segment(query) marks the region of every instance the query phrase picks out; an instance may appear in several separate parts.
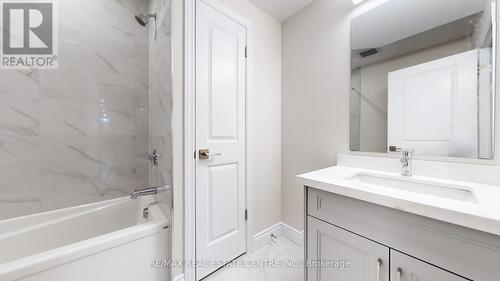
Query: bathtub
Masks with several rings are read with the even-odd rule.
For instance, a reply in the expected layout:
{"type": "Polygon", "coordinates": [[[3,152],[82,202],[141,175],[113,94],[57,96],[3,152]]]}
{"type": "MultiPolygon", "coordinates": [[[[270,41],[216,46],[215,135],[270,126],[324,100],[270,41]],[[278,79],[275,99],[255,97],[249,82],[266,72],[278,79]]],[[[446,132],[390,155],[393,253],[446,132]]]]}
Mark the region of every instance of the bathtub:
{"type": "Polygon", "coordinates": [[[27,281],[109,281],[113,280],[128,281],[170,281],[170,269],[166,266],[158,266],[157,260],[165,261],[169,259],[171,230],[169,223],[152,196],[148,196],[135,200],[123,198],[11,219],[0,221],[0,281],[20,280],[27,281]],[[144,218],[143,211],[148,206],[148,218],[144,218]]]}

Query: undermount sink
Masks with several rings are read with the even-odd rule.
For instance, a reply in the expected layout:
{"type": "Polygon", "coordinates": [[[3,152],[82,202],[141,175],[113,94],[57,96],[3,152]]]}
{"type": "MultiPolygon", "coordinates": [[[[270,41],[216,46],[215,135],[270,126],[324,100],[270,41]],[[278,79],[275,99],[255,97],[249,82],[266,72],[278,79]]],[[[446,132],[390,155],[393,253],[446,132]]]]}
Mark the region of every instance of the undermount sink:
{"type": "Polygon", "coordinates": [[[454,185],[412,178],[400,177],[385,175],[381,175],[366,173],[359,173],[349,179],[349,180],[375,186],[395,189],[445,198],[462,201],[473,202],[477,202],[477,201],[471,189],[466,186],[454,185]]]}

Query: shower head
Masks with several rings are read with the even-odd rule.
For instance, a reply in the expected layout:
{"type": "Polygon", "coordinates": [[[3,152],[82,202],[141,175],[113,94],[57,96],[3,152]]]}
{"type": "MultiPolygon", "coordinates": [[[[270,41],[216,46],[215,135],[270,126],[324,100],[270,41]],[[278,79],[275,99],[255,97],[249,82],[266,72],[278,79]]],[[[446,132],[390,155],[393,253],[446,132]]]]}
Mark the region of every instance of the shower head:
{"type": "Polygon", "coordinates": [[[156,13],[154,14],[149,14],[145,15],[143,14],[135,15],[135,18],[138,23],[142,26],[144,27],[148,24],[150,19],[153,18],[155,21],[156,19],[156,13]]]}

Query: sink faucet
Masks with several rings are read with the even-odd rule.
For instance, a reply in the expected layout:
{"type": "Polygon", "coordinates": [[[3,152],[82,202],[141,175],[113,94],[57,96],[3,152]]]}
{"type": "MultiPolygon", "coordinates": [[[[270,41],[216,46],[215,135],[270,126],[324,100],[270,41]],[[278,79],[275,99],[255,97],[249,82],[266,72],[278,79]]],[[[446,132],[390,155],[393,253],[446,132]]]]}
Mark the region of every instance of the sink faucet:
{"type": "Polygon", "coordinates": [[[400,162],[401,162],[402,166],[402,175],[404,176],[408,176],[408,177],[413,175],[412,167],[413,163],[413,158],[414,150],[412,149],[401,149],[402,155],[400,162]]]}
{"type": "Polygon", "coordinates": [[[130,194],[130,199],[132,199],[133,200],[139,198],[137,197],[141,197],[149,195],[156,195],[158,192],[158,188],[156,187],[149,187],[151,188],[137,189],[130,194]]]}

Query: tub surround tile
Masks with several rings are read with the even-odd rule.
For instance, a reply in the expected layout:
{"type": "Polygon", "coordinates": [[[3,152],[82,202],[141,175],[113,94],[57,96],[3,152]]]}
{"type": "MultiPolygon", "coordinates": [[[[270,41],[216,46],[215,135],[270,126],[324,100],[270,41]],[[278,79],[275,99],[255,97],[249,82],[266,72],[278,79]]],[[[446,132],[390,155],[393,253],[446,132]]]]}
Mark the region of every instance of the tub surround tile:
{"type": "Polygon", "coordinates": [[[18,213],[21,215],[25,215],[34,212],[40,211],[40,202],[41,198],[40,189],[39,167],[35,165],[17,164],[0,164],[0,178],[2,179],[0,182],[0,218],[8,218],[14,216],[18,213]]]}
{"type": "Polygon", "coordinates": [[[137,24],[134,18],[134,14],[147,13],[148,0],[75,0],[59,2],[59,70],[30,70],[26,71],[0,70],[0,219],[125,196],[133,189],[147,186],[149,175],[147,157],[149,146],[149,53],[148,30],[137,24]]]}
{"type": "Polygon", "coordinates": [[[34,213],[41,212],[41,205],[40,200],[14,201],[16,202],[5,202],[0,200],[0,220],[6,219],[19,216],[29,215],[34,213]]]}
{"type": "MultiPolygon", "coordinates": [[[[0,174],[0,219],[109,199],[127,195],[134,189],[153,185],[160,186],[169,185],[172,179],[171,150],[171,117],[172,105],[170,0],[75,0],[59,2],[59,69],[50,71],[38,70],[20,71],[2,70],[0,77],[0,167],[7,166],[20,168],[20,172],[0,174]],[[135,14],[146,14],[148,10],[158,14],[158,36],[154,39],[154,23],[142,28],[134,19],[135,14]],[[155,147],[163,156],[158,167],[150,169],[148,155],[155,147]],[[19,189],[14,189],[9,176],[26,178],[19,189]]],[[[171,207],[172,196],[165,194],[159,200],[171,207]]]]}
{"type": "Polygon", "coordinates": [[[12,164],[36,165],[40,163],[39,137],[33,136],[22,136],[0,135],[0,165],[14,165],[12,164]]]}
{"type": "MultiPolygon", "coordinates": [[[[115,83],[111,81],[98,81],[91,69],[86,72],[70,69],[60,69],[65,67],[63,66],[58,70],[41,75],[41,97],[61,101],[87,102],[102,103],[112,105],[117,108],[128,108],[138,106],[145,106],[143,101],[147,99],[147,87],[140,83],[134,83],[130,85],[125,85],[121,83],[115,83]]],[[[146,82],[148,78],[141,78],[146,82]]]]}
{"type": "Polygon", "coordinates": [[[34,98],[39,97],[40,91],[39,76],[39,72],[36,70],[29,71],[15,70],[2,70],[0,78],[0,94],[19,96],[28,96],[34,98]]]}
{"type": "Polygon", "coordinates": [[[40,128],[42,135],[57,136],[72,135],[95,136],[109,135],[132,136],[136,135],[135,126],[135,108],[117,108],[104,102],[100,103],[73,102],[71,101],[60,101],[52,99],[42,99],[41,104],[41,121],[40,128]]]}
{"type": "Polygon", "coordinates": [[[129,170],[129,176],[125,171],[126,169],[121,170],[117,169],[90,169],[78,171],[72,171],[61,169],[48,168],[41,171],[41,209],[44,211],[79,205],[104,200],[127,196],[134,188],[133,184],[139,180],[133,175],[133,169],[129,170]]]}
{"type": "MultiPolygon", "coordinates": [[[[148,13],[156,13],[157,17],[156,25],[158,29],[156,38],[155,35],[155,24],[148,24],[149,43],[150,53],[149,51],[150,95],[149,121],[150,137],[149,141],[151,149],[157,149],[162,156],[159,166],[150,169],[149,177],[150,185],[159,186],[171,185],[172,179],[171,149],[172,145],[171,140],[172,122],[170,114],[165,114],[165,112],[172,112],[172,108],[171,47],[171,41],[170,0],[153,0],[149,2],[148,13]]],[[[171,198],[166,195],[159,198],[167,205],[171,205],[171,198]]]]}
{"type": "Polygon", "coordinates": [[[84,194],[91,194],[97,198],[102,198],[112,192],[121,196],[127,195],[134,189],[146,186],[148,179],[146,156],[138,157],[134,151],[135,143],[135,137],[114,137],[90,137],[75,137],[57,138],[57,142],[50,138],[46,138],[42,143],[42,180],[41,185],[42,193],[49,192],[53,189],[66,189],[71,193],[78,193],[79,188],[84,194]]]}
{"type": "Polygon", "coordinates": [[[58,136],[56,137],[41,137],[40,146],[42,158],[42,165],[78,170],[88,167],[107,167],[133,165],[136,156],[134,151],[135,143],[135,137],[131,136],[103,136],[95,137],[65,136],[58,136]]]}
{"type": "Polygon", "coordinates": [[[37,97],[18,95],[0,94],[0,135],[17,136],[35,136],[39,134],[40,130],[40,117],[39,100],[37,97]]]}
{"type": "Polygon", "coordinates": [[[0,165],[0,177],[2,180],[0,183],[0,200],[8,201],[10,202],[17,199],[24,200],[35,200],[39,198],[40,191],[39,188],[39,180],[40,168],[36,165],[12,164],[7,165],[0,165]]]}

